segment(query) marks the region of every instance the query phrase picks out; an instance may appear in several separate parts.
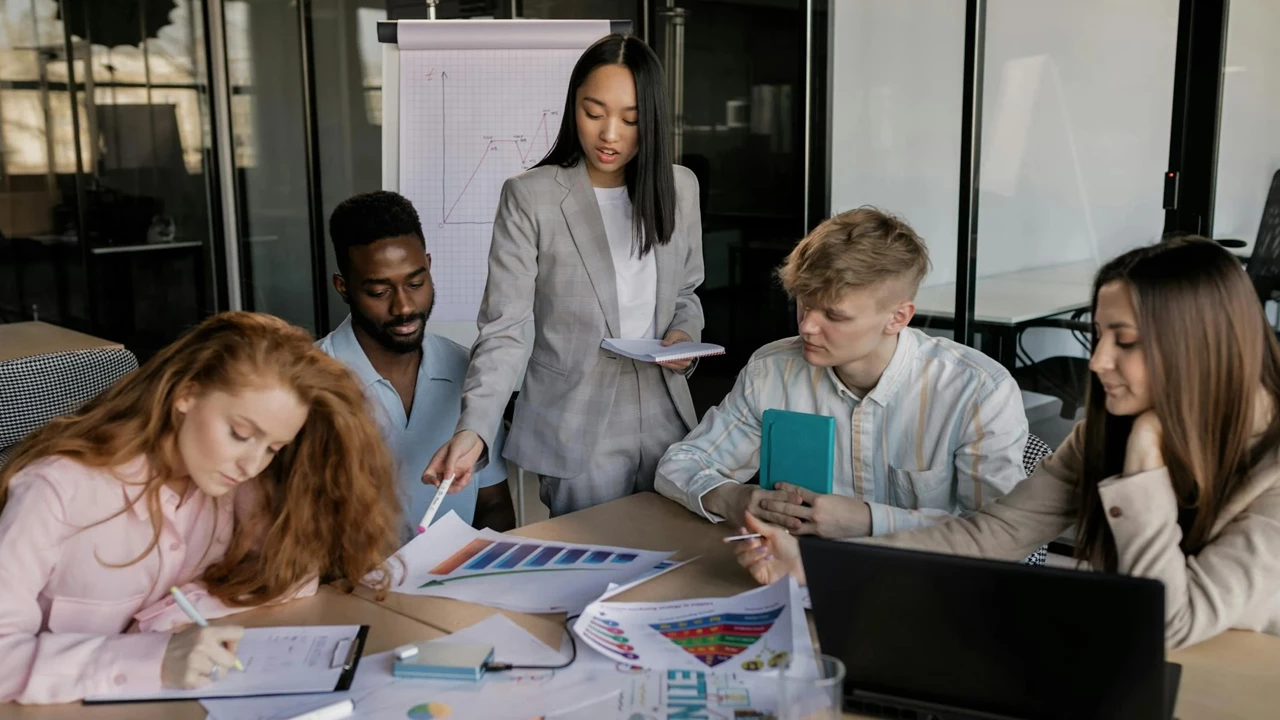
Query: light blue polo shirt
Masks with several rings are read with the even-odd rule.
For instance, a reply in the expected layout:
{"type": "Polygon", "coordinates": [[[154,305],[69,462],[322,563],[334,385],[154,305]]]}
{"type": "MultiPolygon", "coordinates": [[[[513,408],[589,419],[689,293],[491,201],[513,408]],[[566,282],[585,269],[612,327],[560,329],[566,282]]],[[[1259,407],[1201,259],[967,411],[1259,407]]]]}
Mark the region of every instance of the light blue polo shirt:
{"type": "MultiPolygon", "coordinates": [[[[397,466],[397,489],[403,512],[402,537],[412,538],[418,524],[434,496],[436,487],[421,482],[422,474],[434,453],[454,435],[460,413],[461,393],[469,361],[469,353],[464,347],[437,335],[424,333],[420,366],[410,416],[406,418],[401,398],[391,383],[377,373],[357,341],[349,314],[340,326],[315,344],[323,351],[351,368],[358,378],[375,411],[376,418],[397,466]]],[[[478,488],[492,486],[507,479],[505,462],[489,462],[467,487],[446,497],[435,517],[437,521],[451,510],[469,524],[473,522],[478,488]]],[[[503,427],[499,427],[488,457],[501,458],[505,436],[503,427]]]]}

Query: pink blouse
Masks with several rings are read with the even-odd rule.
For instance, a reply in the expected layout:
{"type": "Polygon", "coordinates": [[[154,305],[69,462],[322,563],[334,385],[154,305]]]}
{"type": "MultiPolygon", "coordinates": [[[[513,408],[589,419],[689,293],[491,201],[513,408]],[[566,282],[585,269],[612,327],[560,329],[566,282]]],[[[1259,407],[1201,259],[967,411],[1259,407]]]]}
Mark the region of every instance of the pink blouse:
{"type": "MultiPolygon", "coordinates": [[[[142,457],[112,471],[90,468],[68,458],[52,457],[30,464],[11,479],[7,502],[0,516],[0,682],[0,702],[57,703],[114,691],[148,691],[160,689],[160,666],[172,629],[191,623],[168,593],[177,584],[206,619],[221,617],[239,611],[212,597],[196,581],[207,567],[225,554],[233,534],[236,497],[253,489],[246,485],[216,500],[191,485],[183,497],[166,486],[160,492],[161,531],[158,544],[139,561],[123,567],[149,548],[154,532],[145,496],[121,513],[131,498],[141,494],[141,486],[121,483],[145,481],[148,464],[142,457]]],[[[314,594],[316,581],[299,589],[298,596],[314,594]]]]}

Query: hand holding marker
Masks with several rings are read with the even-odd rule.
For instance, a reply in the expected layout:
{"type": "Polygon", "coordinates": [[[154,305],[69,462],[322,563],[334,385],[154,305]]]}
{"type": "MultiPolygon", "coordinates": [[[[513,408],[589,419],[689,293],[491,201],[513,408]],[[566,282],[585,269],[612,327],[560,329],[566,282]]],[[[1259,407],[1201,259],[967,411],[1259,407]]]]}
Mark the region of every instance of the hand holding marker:
{"type": "MultiPolygon", "coordinates": [[[[198,626],[203,628],[208,626],[208,622],[203,618],[177,586],[172,586],[170,591],[180,609],[198,626]]],[[[236,669],[243,672],[245,668],[237,657],[234,666],[236,669]]]]}
{"type": "Polygon", "coordinates": [[[417,529],[418,534],[424,533],[426,529],[430,524],[447,494],[455,478],[454,475],[448,475],[440,484],[436,490],[436,493],[421,521],[417,529]]]}

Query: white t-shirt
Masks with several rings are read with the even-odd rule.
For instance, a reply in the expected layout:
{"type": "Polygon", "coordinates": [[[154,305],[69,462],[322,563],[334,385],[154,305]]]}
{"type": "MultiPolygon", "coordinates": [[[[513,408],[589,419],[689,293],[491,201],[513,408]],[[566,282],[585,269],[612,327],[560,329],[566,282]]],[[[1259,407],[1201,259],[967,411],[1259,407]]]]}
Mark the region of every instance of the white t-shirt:
{"type": "Polygon", "coordinates": [[[651,251],[642,258],[636,258],[632,253],[633,223],[633,209],[625,186],[617,188],[594,188],[604,223],[614,265],[622,338],[633,339],[651,339],[655,337],[656,291],[656,274],[655,253],[651,251]]]}

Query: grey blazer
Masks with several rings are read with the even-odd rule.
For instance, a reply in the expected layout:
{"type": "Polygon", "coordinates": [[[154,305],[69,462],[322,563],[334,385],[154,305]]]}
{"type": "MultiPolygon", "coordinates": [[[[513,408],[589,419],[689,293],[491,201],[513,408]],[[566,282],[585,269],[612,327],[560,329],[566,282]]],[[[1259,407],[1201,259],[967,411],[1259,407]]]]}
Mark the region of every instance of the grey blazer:
{"type": "MultiPolygon", "coordinates": [[[[622,360],[599,347],[603,338],[619,336],[620,324],[614,268],[603,219],[583,161],[573,168],[539,167],[507,180],[502,189],[488,261],[488,278],[477,322],[479,331],[463,389],[461,417],[456,429],[475,431],[489,448],[520,374],[524,379],[503,456],[526,470],[549,477],[568,478],[584,472],[609,417],[622,360]],[[525,367],[529,323],[534,327],[532,349],[525,367]]],[[[669,243],[656,247],[656,326],[661,334],[681,329],[697,342],[705,321],[695,290],[704,280],[698,182],[690,169],[674,166],[677,201],[676,225],[669,243]]],[[[698,424],[685,375],[662,369],[666,383],[678,413],[689,430],[698,424]]]]}

